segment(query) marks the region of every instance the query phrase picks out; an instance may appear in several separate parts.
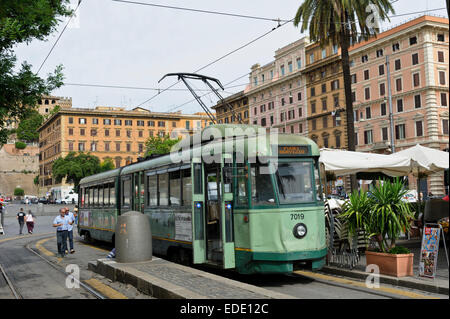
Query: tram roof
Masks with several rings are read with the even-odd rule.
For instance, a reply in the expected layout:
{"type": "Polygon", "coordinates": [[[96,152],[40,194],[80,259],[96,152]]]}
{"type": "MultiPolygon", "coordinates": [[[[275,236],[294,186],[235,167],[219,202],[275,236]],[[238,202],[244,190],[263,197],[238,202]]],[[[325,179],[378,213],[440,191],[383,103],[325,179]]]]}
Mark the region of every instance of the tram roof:
{"type": "Polygon", "coordinates": [[[121,168],[117,168],[112,170],[111,170],[93,175],[85,177],[84,178],[80,180],[80,185],[83,184],[89,184],[94,183],[98,181],[102,181],[104,180],[111,179],[119,175],[120,173],[121,168]]]}

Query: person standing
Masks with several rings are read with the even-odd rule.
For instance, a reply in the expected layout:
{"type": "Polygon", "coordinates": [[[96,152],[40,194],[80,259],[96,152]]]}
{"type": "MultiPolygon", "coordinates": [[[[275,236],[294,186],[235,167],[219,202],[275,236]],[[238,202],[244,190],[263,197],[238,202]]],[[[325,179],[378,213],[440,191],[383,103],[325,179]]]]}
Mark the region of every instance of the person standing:
{"type": "Polygon", "coordinates": [[[57,239],[58,257],[63,257],[65,256],[65,252],[67,249],[67,235],[69,223],[71,223],[68,216],[66,216],[64,207],[59,210],[60,215],[56,217],[55,218],[53,222],[53,227],[57,227],[57,239]]]}
{"type": "MultiPolygon", "coordinates": [[[[73,213],[69,211],[69,207],[65,207],[65,211],[66,217],[68,217],[70,222],[68,226],[68,237],[70,249],[70,253],[72,254],[75,252],[73,244],[73,224],[75,221],[75,217],[73,213]]],[[[65,253],[67,254],[68,252],[66,247],[65,253]]],[[[66,246],[67,248],[67,243],[66,242],[66,246]]]]}
{"type": "Polygon", "coordinates": [[[34,229],[34,225],[35,219],[31,211],[32,210],[28,210],[28,212],[25,217],[25,219],[29,235],[30,234],[32,234],[34,229]]]}
{"type": "Polygon", "coordinates": [[[20,210],[17,214],[17,218],[19,223],[19,234],[22,235],[22,233],[25,221],[25,214],[22,207],[20,210]]]}

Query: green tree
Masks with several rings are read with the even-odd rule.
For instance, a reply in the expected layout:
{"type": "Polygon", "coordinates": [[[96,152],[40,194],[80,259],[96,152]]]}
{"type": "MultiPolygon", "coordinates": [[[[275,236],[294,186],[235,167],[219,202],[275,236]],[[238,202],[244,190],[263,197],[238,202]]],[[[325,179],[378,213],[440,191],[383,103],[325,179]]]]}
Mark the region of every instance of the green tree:
{"type": "Polygon", "coordinates": [[[42,125],[44,118],[38,111],[33,109],[28,112],[26,117],[20,121],[17,130],[17,137],[21,140],[29,142],[37,142],[39,139],[39,135],[38,128],[42,125]]]}
{"type": "Polygon", "coordinates": [[[24,196],[24,189],[18,187],[14,189],[14,196],[24,196]]]}
{"type": "Polygon", "coordinates": [[[82,178],[114,168],[114,165],[110,166],[109,162],[102,164],[97,156],[81,152],[78,153],[74,152],[70,152],[67,156],[58,158],[52,165],[52,173],[57,183],[60,183],[64,177],[68,183],[73,183],[77,190],[79,183],[82,178]]]}
{"type": "MultiPolygon", "coordinates": [[[[395,13],[393,8],[389,0],[305,0],[299,8],[294,19],[294,25],[297,26],[301,25],[301,32],[309,30],[310,41],[319,42],[322,47],[331,44],[340,46],[343,73],[346,111],[346,122],[348,150],[355,151],[354,128],[350,67],[349,54],[349,50],[351,43],[356,43],[362,39],[366,39],[377,34],[380,30],[375,23],[373,12],[367,8],[376,8],[378,15],[380,21],[389,20],[388,15],[390,12],[395,13]]],[[[352,178],[352,189],[356,189],[355,178],[352,178]]]]}
{"type": "Polygon", "coordinates": [[[33,181],[34,184],[38,186],[39,186],[39,175],[36,175],[33,181]]]}
{"type": "Polygon", "coordinates": [[[16,142],[15,143],[15,148],[20,149],[25,149],[27,146],[27,144],[23,142],[19,141],[18,141],[16,142]]]}
{"type": "Polygon", "coordinates": [[[61,86],[63,78],[61,65],[56,68],[53,74],[49,74],[45,80],[41,78],[31,70],[32,66],[24,61],[20,68],[15,64],[17,60],[13,51],[14,45],[31,42],[33,39],[44,40],[55,31],[61,17],[68,16],[72,13],[67,6],[70,0],[5,0],[0,2],[0,145],[6,143],[9,132],[5,125],[9,119],[19,121],[25,117],[28,109],[36,106],[39,99],[44,95],[61,86]]]}
{"type": "Polygon", "coordinates": [[[103,172],[111,170],[115,168],[115,167],[114,163],[112,159],[108,157],[109,158],[105,158],[103,162],[100,165],[100,172],[103,172]]]}
{"type": "Polygon", "coordinates": [[[164,137],[157,136],[153,136],[149,138],[146,142],[146,149],[145,156],[147,156],[159,154],[168,154],[173,146],[181,140],[181,138],[175,139],[171,139],[169,135],[165,135],[164,137]]]}

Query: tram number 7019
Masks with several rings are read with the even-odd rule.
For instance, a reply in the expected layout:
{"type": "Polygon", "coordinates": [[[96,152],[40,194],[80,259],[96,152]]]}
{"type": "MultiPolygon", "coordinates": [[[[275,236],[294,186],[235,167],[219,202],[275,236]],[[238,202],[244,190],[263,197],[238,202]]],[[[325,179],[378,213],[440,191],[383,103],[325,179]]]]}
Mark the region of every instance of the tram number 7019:
{"type": "Polygon", "coordinates": [[[291,220],[303,220],[304,218],[304,214],[302,213],[298,213],[294,214],[290,214],[291,216],[291,220]]]}

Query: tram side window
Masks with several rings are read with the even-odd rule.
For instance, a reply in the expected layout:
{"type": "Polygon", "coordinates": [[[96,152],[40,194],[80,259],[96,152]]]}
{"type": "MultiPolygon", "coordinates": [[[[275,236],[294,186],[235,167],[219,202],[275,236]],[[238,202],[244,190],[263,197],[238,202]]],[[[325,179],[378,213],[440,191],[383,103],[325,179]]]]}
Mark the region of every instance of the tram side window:
{"type": "Polygon", "coordinates": [[[267,173],[267,166],[256,166],[256,167],[252,165],[251,170],[252,194],[252,204],[256,206],[263,205],[275,205],[275,195],[272,184],[271,175],[267,173]]]}
{"type": "Polygon", "coordinates": [[[115,206],[116,204],[116,200],[115,185],[114,183],[110,183],[109,186],[110,202],[109,200],[110,206],[115,206]]]}
{"type": "Polygon", "coordinates": [[[84,207],[89,207],[89,188],[85,188],[85,198],[84,207]]]}
{"type": "Polygon", "coordinates": [[[93,188],[93,204],[96,208],[98,205],[98,188],[97,186],[93,188]]]}
{"type": "Polygon", "coordinates": [[[94,191],[93,187],[90,187],[89,190],[89,207],[93,207],[94,191]]]}
{"type": "Polygon", "coordinates": [[[122,189],[123,191],[122,202],[122,206],[125,207],[130,206],[131,185],[131,179],[129,179],[123,181],[122,189]]]}
{"type": "Polygon", "coordinates": [[[180,206],[181,196],[181,190],[180,175],[180,171],[169,172],[170,186],[170,205],[176,206],[180,206]]]}
{"type": "Polygon", "coordinates": [[[85,188],[80,188],[81,198],[81,200],[80,207],[84,207],[85,199],[85,188]]]}
{"type": "Polygon", "coordinates": [[[147,176],[147,205],[150,206],[156,206],[157,204],[158,195],[157,192],[157,175],[150,175],[152,176],[147,176]]]}
{"type": "Polygon", "coordinates": [[[103,185],[100,185],[99,188],[99,204],[97,204],[101,207],[105,206],[104,205],[104,190],[103,185]]]}
{"type": "Polygon", "coordinates": [[[103,187],[103,193],[104,191],[103,197],[104,195],[103,200],[103,205],[107,207],[109,206],[109,184],[104,184],[103,187]]]}
{"type": "Polygon", "coordinates": [[[247,189],[248,187],[245,168],[238,168],[237,171],[237,188],[236,190],[237,194],[236,199],[237,197],[237,205],[240,206],[248,206],[248,191],[247,189]]]}
{"type": "Polygon", "coordinates": [[[183,194],[182,192],[183,205],[186,206],[192,206],[192,184],[191,171],[190,169],[186,169],[182,171],[182,188],[183,194]]]}
{"type": "Polygon", "coordinates": [[[159,205],[162,206],[166,206],[169,204],[168,201],[168,188],[169,184],[168,180],[169,174],[167,173],[163,173],[165,174],[160,174],[158,180],[159,178],[159,205]]]}

